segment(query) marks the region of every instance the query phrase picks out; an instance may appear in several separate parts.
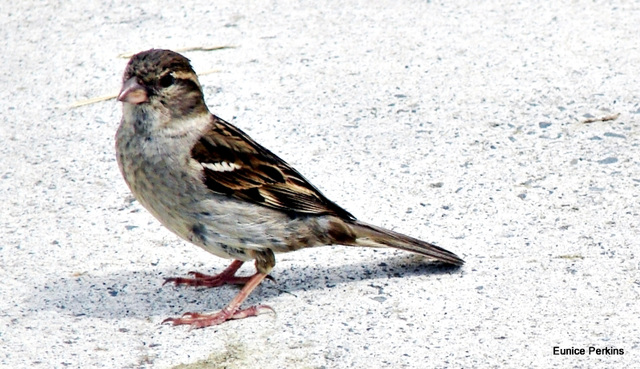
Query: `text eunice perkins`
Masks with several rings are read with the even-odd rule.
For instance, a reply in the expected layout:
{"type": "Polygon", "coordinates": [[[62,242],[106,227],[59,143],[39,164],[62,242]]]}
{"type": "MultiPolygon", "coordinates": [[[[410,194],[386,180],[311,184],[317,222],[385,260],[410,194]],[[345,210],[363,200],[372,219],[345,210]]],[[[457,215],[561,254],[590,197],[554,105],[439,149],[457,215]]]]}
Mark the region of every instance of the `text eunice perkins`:
{"type": "Polygon", "coordinates": [[[607,347],[601,348],[590,346],[587,348],[578,348],[574,347],[566,348],[561,348],[558,346],[553,346],[553,355],[586,355],[584,354],[592,355],[624,355],[624,349],[620,348],[607,347]]]}

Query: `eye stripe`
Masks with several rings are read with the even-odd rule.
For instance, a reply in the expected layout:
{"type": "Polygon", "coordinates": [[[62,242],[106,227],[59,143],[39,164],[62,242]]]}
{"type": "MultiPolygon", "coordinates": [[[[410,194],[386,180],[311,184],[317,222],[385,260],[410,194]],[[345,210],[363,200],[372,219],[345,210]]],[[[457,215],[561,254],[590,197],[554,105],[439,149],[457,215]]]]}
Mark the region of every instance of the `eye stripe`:
{"type": "Polygon", "coordinates": [[[195,74],[191,72],[179,71],[174,71],[172,74],[175,79],[190,81],[194,83],[200,88],[200,85],[196,75],[195,74]]]}

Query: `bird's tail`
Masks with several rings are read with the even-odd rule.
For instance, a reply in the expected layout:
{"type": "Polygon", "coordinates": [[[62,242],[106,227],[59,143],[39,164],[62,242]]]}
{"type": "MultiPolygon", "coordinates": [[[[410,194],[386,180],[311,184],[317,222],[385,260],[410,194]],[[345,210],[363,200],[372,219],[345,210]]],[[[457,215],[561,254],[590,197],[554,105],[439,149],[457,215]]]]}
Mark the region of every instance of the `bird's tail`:
{"type": "Polygon", "coordinates": [[[350,228],[354,236],[347,245],[371,247],[390,247],[417,253],[447,263],[455,265],[460,265],[465,264],[463,260],[453,253],[432,244],[389,230],[357,221],[347,223],[348,228],[350,228]]]}

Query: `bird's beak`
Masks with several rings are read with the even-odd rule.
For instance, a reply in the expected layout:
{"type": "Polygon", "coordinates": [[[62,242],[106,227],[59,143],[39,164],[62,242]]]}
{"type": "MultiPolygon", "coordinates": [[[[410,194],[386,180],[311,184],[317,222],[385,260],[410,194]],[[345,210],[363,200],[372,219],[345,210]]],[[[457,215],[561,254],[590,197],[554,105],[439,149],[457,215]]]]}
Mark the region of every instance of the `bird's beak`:
{"type": "Polygon", "coordinates": [[[134,104],[136,105],[148,101],[148,95],[146,89],[138,82],[136,77],[133,77],[124,82],[123,86],[118,96],[118,101],[134,104]]]}

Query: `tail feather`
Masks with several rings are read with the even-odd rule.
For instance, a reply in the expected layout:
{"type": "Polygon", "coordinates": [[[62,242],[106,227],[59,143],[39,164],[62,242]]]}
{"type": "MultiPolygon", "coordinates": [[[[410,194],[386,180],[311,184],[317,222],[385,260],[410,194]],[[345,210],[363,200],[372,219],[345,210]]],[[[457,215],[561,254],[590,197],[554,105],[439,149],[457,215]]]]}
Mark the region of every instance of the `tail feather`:
{"type": "Polygon", "coordinates": [[[461,265],[465,262],[456,255],[442,248],[426,242],[395,232],[386,229],[361,222],[356,221],[349,225],[355,234],[355,239],[352,244],[356,246],[377,247],[390,247],[404,250],[420,254],[444,262],[455,265],[461,265]]]}

